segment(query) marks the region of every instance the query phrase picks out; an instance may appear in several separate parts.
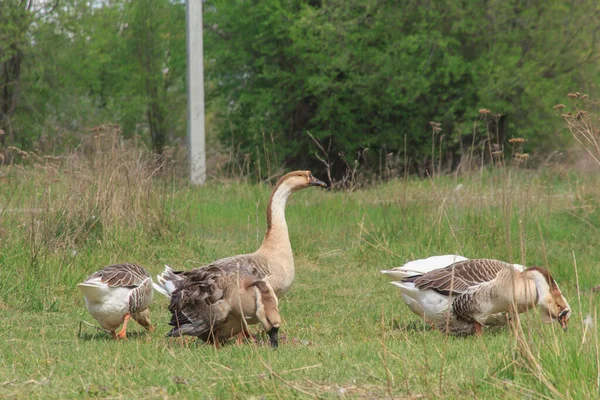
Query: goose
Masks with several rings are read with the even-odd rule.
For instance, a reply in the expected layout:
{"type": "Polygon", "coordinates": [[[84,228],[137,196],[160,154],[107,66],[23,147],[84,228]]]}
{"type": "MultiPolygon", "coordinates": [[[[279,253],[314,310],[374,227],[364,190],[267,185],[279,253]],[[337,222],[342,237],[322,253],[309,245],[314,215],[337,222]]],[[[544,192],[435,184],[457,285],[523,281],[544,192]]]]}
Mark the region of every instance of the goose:
{"type": "Polygon", "coordinates": [[[505,313],[511,314],[525,312],[536,306],[540,309],[543,322],[549,323],[557,320],[565,331],[571,314],[569,305],[549,271],[542,267],[532,267],[526,268],[518,264],[512,264],[497,260],[485,259],[474,259],[455,262],[445,267],[434,269],[428,272],[413,275],[392,283],[400,289],[402,293],[421,306],[422,316],[442,331],[460,336],[474,334],[481,335],[483,326],[505,313]]]}
{"type": "MultiPolygon", "coordinates": [[[[290,195],[299,190],[314,186],[327,187],[325,183],[315,178],[310,171],[294,171],[283,176],[276,184],[269,198],[266,215],[267,225],[267,230],[261,245],[254,253],[238,255],[217,260],[206,266],[193,270],[188,273],[173,274],[169,267],[165,267],[165,271],[157,277],[158,283],[154,283],[155,289],[160,293],[170,298],[178,287],[187,285],[186,280],[198,279],[199,275],[192,272],[210,268],[215,271],[242,271],[247,272],[268,284],[278,299],[282,298],[287,292],[293,283],[295,275],[294,261],[285,216],[285,209],[287,201],[290,195]],[[184,282],[179,279],[173,280],[178,274],[184,282]]],[[[259,318],[250,318],[246,323],[255,324],[259,322],[259,318]]],[[[185,309],[185,305],[181,305],[181,309],[185,309]]],[[[248,335],[247,330],[241,332],[248,335]]],[[[187,334],[183,330],[181,334],[187,334]]]]}
{"type": "Polygon", "coordinates": [[[167,336],[174,337],[185,335],[195,336],[218,347],[230,338],[245,331],[247,321],[257,319],[267,333],[272,347],[278,348],[278,332],[281,320],[278,308],[278,300],[271,285],[266,281],[256,277],[251,268],[230,264],[224,265],[214,265],[185,272],[176,272],[166,265],[164,274],[160,277],[162,285],[154,285],[157,291],[171,298],[169,309],[173,315],[169,324],[173,327],[167,336]]]}
{"type": "Polygon", "coordinates": [[[102,328],[111,333],[114,339],[121,339],[126,338],[126,331],[129,319],[132,318],[149,331],[153,330],[150,319],[149,305],[153,299],[152,279],[149,273],[140,265],[129,263],[110,265],[99,271],[93,273],[83,282],[77,285],[78,289],[84,294],[87,308],[90,313],[98,322],[102,328]],[[117,333],[115,332],[122,323],[122,329],[117,333]]]}

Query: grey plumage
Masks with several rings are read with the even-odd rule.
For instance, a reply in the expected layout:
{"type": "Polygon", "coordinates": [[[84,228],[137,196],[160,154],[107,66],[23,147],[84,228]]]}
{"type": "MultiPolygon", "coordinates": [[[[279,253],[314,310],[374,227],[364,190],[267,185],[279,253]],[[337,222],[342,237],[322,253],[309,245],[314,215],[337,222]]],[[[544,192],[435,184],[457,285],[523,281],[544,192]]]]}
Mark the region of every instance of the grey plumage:
{"type": "Polygon", "coordinates": [[[475,286],[492,281],[502,269],[507,269],[514,270],[513,265],[499,260],[483,259],[475,259],[457,262],[444,268],[434,270],[420,276],[413,280],[415,286],[422,290],[431,289],[441,294],[448,295],[452,294],[457,296],[461,294],[465,294],[475,286]]]}

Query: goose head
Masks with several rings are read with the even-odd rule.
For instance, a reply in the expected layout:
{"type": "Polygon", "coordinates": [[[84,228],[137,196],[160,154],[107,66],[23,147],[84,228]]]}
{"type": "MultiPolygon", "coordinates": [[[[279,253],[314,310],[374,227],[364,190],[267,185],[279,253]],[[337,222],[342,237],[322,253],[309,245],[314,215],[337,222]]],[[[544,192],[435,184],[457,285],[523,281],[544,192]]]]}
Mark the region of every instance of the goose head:
{"type": "Polygon", "coordinates": [[[283,176],[279,181],[276,186],[285,188],[292,192],[294,192],[313,186],[317,186],[326,188],[327,184],[318,179],[314,177],[310,171],[302,171],[300,170],[291,172],[283,176]]]}
{"type": "Polygon", "coordinates": [[[270,343],[273,348],[278,348],[278,331],[281,323],[281,319],[278,308],[278,300],[271,286],[266,281],[257,281],[253,284],[256,295],[256,316],[269,336],[270,343]]]}
{"type": "Polygon", "coordinates": [[[145,309],[145,310],[133,315],[134,319],[143,327],[149,330],[149,331],[153,331],[153,327],[151,323],[150,314],[150,313],[149,309],[145,309]]]}
{"type": "Polygon", "coordinates": [[[571,310],[569,305],[559,288],[556,282],[552,277],[547,269],[542,267],[531,267],[525,270],[525,275],[535,283],[537,292],[537,305],[540,309],[543,322],[550,323],[556,320],[566,332],[568,321],[571,315],[571,310]]]}

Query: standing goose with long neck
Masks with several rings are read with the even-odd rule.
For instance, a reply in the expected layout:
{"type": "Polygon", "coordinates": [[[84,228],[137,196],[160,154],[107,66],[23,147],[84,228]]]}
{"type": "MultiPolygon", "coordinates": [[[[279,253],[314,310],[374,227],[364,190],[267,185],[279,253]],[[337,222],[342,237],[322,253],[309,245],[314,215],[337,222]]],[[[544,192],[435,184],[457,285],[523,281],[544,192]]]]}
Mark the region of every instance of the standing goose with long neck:
{"type": "MultiPolygon", "coordinates": [[[[294,281],[295,273],[294,260],[285,217],[285,209],[289,196],[295,192],[312,186],[327,187],[325,183],[315,178],[310,171],[295,171],[287,174],[278,181],[270,196],[267,208],[267,230],[261,246],[254,253],[238,255],[217,260],[201,268],[210,268],[217,274],[229,274],[236,271],[251,275],[269,284],[277,298],[281,298],[289,289],[294,281]]],[[[186,272],[175,272],[166,267],[165,272],[157,276],[158,283],[154,287],[172,300],[171,308],[179,311],[189,309],[185,304],[173,305],[173,295],[178,288],[188,286],[187,280],[198,279],[197,269],[186,272]]],[[[252,316],[246,316],[246,323],[255,323],[260,322],[252,316]]],[[[193,316],[184,315],[191,323],[205,323],[201,321],[193,321],[193,316]]],[[[230,329],[232,334],[238,329],[230,329]]],[[[188,328],[189,333],[195,331],[188,328]]],[[[187,334],[183,330],[181,334],[187,334]]]]}

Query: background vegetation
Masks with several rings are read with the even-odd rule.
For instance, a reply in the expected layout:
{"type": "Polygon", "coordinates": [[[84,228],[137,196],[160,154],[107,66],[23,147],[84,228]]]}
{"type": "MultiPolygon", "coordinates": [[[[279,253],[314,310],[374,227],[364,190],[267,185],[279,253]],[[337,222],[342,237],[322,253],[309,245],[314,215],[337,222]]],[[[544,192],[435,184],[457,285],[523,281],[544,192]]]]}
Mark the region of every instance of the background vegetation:
{"type": "MultiPolygon", "coordinates": [[[[230,155],[226,158],[247,170],[259,170],[262,177],[272,176],[274,167],[284,164],[324,171],[325,167],[315,154],[328,162],[332,176],[340,179],[358,158],[368,171],[383,175],[386,163],[398,171],[433,172],[441,157],[444,169],[456,169],[470,148],[498,147],[493,151],[502,151],[511,136],[528,139],[525,149],[544,155],[535,159],[539,165],[550,152],[562,149],[564,137],[551,108],[568,92],[595,93],[598,85],[598,2],[581,0],[487,1],[408,0],[400,2],[368,0],[301,0],[229,1],[212,0],[204,2],[205,61],[210,147],[230,155]],[[431,121],[441,123],[439,130],[431,130],[431,121]],[[472,123],[483,115],[483,123],[474,127],[472,123]],[[491,110],[481,116],[477,110],[491,110]]],[[[91,127],[108,122],[121,124],[126,139],[138,135],[159,154],[167,144],[178,146],[186,131],[185,48],[185,6],[183,1],[156,0],[4,0],[0,12],[0,124],[2,145],[57,154],[76,147],[91,127]]]]}

